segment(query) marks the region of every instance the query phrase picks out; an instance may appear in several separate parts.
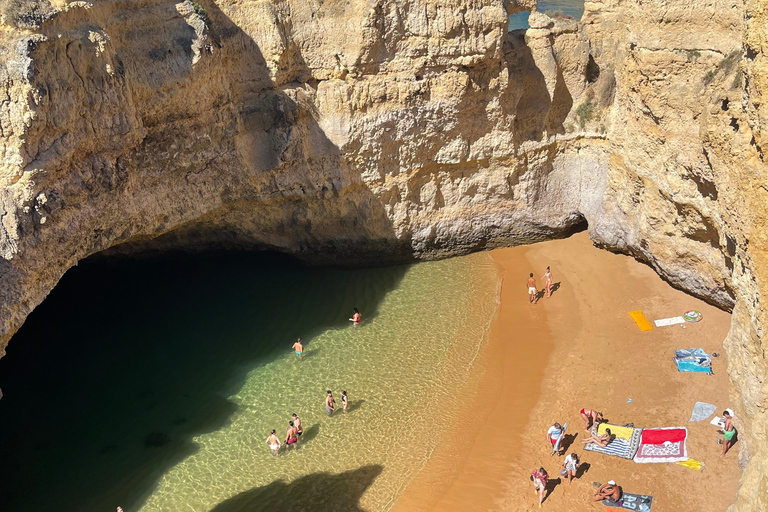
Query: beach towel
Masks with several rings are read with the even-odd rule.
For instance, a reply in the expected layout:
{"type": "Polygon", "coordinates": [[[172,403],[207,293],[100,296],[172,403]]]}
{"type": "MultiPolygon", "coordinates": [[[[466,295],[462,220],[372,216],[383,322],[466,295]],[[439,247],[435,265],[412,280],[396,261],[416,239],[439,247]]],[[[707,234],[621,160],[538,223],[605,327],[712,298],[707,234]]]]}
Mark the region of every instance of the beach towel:
{"type": "Polygon", "coordinates": [[[723,417],[719,416],[715,416],[710,422],[710,424],[723,428],[725,427],[725,420],[723,417]]]}
{"type": "Polygon", "coordinates": [[[615,437],[606,447],[601,447],[597,444],[591,443],[584,446],[585,450],[622,458],[632,460],[636,455],[640,442],[642,429],[638,428],[624,427],[605,423],[601,423],[597,429],[592,428],[592,433],[600,435],[605,434],[605,428],[609,428],[615,437]]]}
{"type": "Polygon", "coordinates": [[[655,327],[669,326],[679,324],[683,324],[687,321],[682,316],[673,317],[669,318],[654,320],[655,327]]]}
{"type": "Polygon", "coordinates": [[[651,325],[643,315],[642,311],[638,310],[629,312],[629,316],[633,319],[641,330],[642,331],[648,331],[654,329],[651,325]]]}
{"type": "Polygon", "coordinates": [[[712,360],[710,355],[701,348],[695,349],[686,349],[676,350],[674,360],[679,371],[684,372],[694,372],[711,373],[711,364],[712,360]]]}
{"type": "Polygon", "coordinates": [[[693,459],[689,459],[682,461],[677,462],[678,465],[684,466],[694,470],[700,470],[704,465],[704,463],[693,459]]]}
{"type": "Polygon", "coordinates": [[[646,429],[642,430],[640,445],[634,459],[635,463],[648,463],[679,462],[688,459],[686,444],[687,430],[685,427],[646,429]]]}
{"type": "Polygon", "coordinates": [[[610,511],[620,512],[626,510],[631,510],[639,512],[651,512],[652,508],[653,496],[633,494],[625,492],[620,501],[620,505],[603,503],[607,508],[603,509],[607,512],[610,511]]]}
{"type": "Polygon", "coordinates": [[[708,418],[715,412],[717,406],[703,402],[696,402],[693,409],[691,417],[688,422],[695,422],[702,421],[708,418]]]}

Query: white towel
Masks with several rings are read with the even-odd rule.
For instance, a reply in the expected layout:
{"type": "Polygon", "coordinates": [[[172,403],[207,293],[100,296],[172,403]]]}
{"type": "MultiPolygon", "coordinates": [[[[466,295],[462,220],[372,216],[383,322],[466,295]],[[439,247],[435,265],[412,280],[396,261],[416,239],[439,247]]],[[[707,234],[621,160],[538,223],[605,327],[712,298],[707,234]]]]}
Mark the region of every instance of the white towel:
{"type": "Polygon", "coordinates": [[[678,324],[682,324],[687,323],[683,316],[678,316],[669,318],[654,320],[656,327],[667,326],[678,324]]]}

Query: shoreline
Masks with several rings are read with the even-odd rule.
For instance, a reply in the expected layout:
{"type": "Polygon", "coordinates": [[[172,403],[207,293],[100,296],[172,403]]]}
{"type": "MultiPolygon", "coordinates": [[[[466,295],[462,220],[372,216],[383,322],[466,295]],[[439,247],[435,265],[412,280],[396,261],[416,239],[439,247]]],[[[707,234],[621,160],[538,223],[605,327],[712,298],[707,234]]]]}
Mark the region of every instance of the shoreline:
{"type": "Polygon", "coordinates": [[[628,492],[654,495],[653,512],[688,510],[721,511],[733,503],[738,485],[738,446],[720,460],[717,429],[707,422],[687,423],[695,401],[714,403],[720,409],[730,407],[725,357],[721,346],[730,325],[730,315],[682,292],[662,281],[651,269],[627,256],[613,254],[593,247],[586,232],[565,239],[489,252],[500,269],[501,300],[476,371],[482,374],[473,389],[462,390],[460,398],[469,395],[454,425],[447,429],[436,452],[396,501],[393,511],[524,511],[538,507],[528,476],[532,470],[542,464],[556,480],[563,457],[550,457],[544,433],[551,422],[569,423],[568,433],[577,435],[567,453],[575,452],[590,466],[579,480],[560,482],[543,504],[544,510],[603,510],[602,506],[589,502],[593,481],[615,480],[628,492]],[[684,426],[688,428],[687,455],[706,464],[699,472],[674,464],[642,464],[583,450],[584,428],[578,412],[582,407],[600,409],[613,424],[630,423],[647,428],[684,426]],[[671,361],[674,349],[695,347],[722,354],[713,363],[715,375],[678,373],[671,361]],[[626,313],[641,308],[649,320],[677,315],[691,308],[703,312],[703,322],[640,331],[626,313]],[[551,264],[555,283],[561,283],[550,299],[542,298],[534,307],[527,304],[524,286],[528,271],[534,271],[539,291],[543,285],[540,278],[546,266],[551,264]]]}

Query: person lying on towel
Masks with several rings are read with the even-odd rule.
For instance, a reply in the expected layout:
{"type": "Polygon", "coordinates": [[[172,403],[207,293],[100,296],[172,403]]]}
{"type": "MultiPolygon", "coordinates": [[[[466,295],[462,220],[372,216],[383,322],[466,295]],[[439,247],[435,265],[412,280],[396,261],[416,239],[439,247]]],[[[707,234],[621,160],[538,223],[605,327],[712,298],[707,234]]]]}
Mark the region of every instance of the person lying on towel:
{"type": "Polygon", "coordinates": [[[604,505],[613,506],[622,506],[622,501],[623,491],[621,487],[617,485],[615,481],[611,480],[599,487],[594,495],[593,501],[605,501],[604,505]]]}
{"type": "Polygon", "coordinates": [[[585,445],[592,443],[596,444],[604,448],[611,442],[613,437],[609,428],[605,428],[605,434],[598,436],[594,435],[583,441],[585,445]]]}

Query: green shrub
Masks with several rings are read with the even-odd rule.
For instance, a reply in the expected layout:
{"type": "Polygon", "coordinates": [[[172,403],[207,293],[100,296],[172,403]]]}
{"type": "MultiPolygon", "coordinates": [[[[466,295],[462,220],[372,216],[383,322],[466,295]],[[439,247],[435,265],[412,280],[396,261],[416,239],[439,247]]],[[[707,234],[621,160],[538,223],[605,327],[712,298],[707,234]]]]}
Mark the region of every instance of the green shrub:
{"type": "Polygon", "coordinates": [[[42,23],[53,15],[55,11],[48,0],[2,0],[2,11],[6,19],[6,22],[17,27],[31,29],[38,28],[42,23]]]}
{"type": "Polygon", "coordinates": [[[707,84],[711,83],[714,79],[716,75],[716,70],[709,70],[706,74],[704,79],[704,83],[707,84]]]}
{"type": "Polygon", "coordinates": [[[195,13],[199,15],[203,21],[207,24],[209,20],[208,14],[204,7],[198,3],[194,1],[191,1],[195,13]]]}
{"type": "Polygon", "coordinates": [[[685,50],[687,55],[688,59],[691,60],[695,59],[701,56],[701,53],[697,50],[692,50],[688,49],[690,50],[685,50]]]}
{"type": "Polygon", "coordinates": [[[590,99],[580,104],[576,111],[576,116],[578,119],[581,129],[584,129],[587,123],[593,118],[594,112],[594,105],[590,99]]]}

